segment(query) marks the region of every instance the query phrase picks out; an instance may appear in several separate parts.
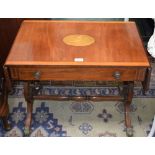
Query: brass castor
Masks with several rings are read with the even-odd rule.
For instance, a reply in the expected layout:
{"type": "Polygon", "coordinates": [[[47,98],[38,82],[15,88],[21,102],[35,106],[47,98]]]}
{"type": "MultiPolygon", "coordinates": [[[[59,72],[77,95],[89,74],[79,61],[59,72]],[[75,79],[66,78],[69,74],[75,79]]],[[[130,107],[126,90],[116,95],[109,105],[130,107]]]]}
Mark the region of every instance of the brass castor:
{"type": "Polygon", "coordinates": [[[7,118],[2,118],[2,122],[4,130],[6,131],[10,131],[11,129],[11,125],[8,121],[7,118]]]}
{"type": "Polygon", "coordinates": [[[7,131],[10,131],[11,129],[12,128],[10,123],[8,123],[4,125],[4,129],[7,131]]]}
{"type": "Polygon", "coordinates": [[[22,136],[26,137],[29,137],[31,132],[29,127],[25,127],[24,130],[24,135],[22,136]]]}
{"type": "Polygon", "coordinates": [[[133,131],[134,133],[133,128],[127,128],[126,131],[126,135],[129,137],[133,137],[133,131]]]}

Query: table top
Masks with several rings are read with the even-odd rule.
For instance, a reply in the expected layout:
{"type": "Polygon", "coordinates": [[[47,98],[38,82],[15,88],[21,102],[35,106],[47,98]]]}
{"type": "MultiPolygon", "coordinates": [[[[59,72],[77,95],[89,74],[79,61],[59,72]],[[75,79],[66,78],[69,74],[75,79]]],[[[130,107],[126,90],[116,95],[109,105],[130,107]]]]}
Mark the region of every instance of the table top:
{"type": "Polygon", "coordinates": [[[148,59],[141,40],[135,24],[134,22],[106,22],[98,21],[100,22],[92,21],[63,21],[41,20],[28,20],[23,22],[5,63],[5,65],[75,65],[102,66],[143,66],[147,67],[150,66],[148,59]]]}

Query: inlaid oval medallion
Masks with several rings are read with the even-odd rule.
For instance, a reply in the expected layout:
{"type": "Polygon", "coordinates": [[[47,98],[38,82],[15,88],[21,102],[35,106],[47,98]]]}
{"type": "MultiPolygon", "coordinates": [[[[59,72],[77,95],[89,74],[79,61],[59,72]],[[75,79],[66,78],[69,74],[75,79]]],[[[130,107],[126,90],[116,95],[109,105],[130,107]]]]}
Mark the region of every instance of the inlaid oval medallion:
{"type": "Polygon", "coordinates": [[[88,46],[94,43],[95,41],[96,40],[92,37],[88,35],[76,34],[72,34],[74,35],[68,35],[63,38],[63,42],[68,45],[77,46],[88,46]]]}

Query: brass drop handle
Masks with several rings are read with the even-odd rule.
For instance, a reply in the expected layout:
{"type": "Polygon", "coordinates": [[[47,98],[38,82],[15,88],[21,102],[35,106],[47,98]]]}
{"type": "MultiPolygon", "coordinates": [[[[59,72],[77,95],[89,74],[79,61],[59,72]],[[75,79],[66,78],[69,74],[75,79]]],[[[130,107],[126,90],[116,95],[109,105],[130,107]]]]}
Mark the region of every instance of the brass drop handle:
{"type": "Polygon", "coordinates": [[[116,80],[120,80],[121,76],[121,73],[119,71],[115,71],[117,72],[114,72],[113,76],[116,80]]]}
{"type": "Polygon", "coordinates": [[[40,71],[36,71],[34,74],[34,78],[37,80],[39,80],[41,76],[41,72],[40,71]]]}

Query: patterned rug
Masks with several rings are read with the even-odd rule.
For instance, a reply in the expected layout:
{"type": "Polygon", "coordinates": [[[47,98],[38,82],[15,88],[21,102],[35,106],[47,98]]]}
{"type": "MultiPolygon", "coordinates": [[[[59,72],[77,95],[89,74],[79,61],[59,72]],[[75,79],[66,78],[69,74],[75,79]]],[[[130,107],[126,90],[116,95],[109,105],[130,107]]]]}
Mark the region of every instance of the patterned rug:
{"type": "MultiPolygon", "coordinates": [[[[34,103],[33,114],[33,119],[31,129],[32,131],[30,136],[35,137],[49,136],[50,137],[56,136],[57,137],[87,137],[85,136],[94,137],[105,137],[109,136],[114,137],[126,137],[126,129],[124,125],[124,108],[122,102],[111,102],[107,101],[99,102],[83,101],[85,102],[67,101],[50,101],[44,100],[40,101],[36,100],[34,103]]],[[[155,94],[155,66],[153,63],[153,69],[151,77],[150,89],[145,96],[142,93],[141,85],[139,83],[135,83],[134,96],[131,106],[131,113],[132,123],[134,131],[134,136],[142,137],[146,137],[150,131],[152,126],[153,119],[155,114],[155,106],[154,102],[155,94]]],[[[23,97],[23,85],[17,83],[9,97],[9,106],[10,110],[9,121],[12,125],[12,130],[8,132],[5,132],[2,127],[2,123],[0,121],[0,136],[3,137],[3,136],[16,137],[23,136],[24,121],[26,116],[26,105],[25,101],[23,97]]],[[[58,95],[72,95],[76,96],[83,95],[117,95],[118,91],[116,87],[101,87],[95,84],[93,88],[89,88],[89,83],[86,83],[86,87],[81,87],[78,82],[74,87],[59,87],[61,86],[54,87],[49,85],[43,88],[43,93],[48,95],[53,94],[58,95]]]]}
{"type": "MultiPolygon", "coordinates": [[[[32,132],[30,136],[36,137],[49,136],[55,136],[62,137],[66,136],[73,137],[77,136],[80,137],[84,136],[99,137],[107,137],[105,136],[119,137],[126,136],[124,122],[124,108],[122,102],[95,102],[87,101],[83,102],[67,101],[35,101],[34,104],[33,117],[32,128],[31,126],[32,132]]],[[[152,124],[153,119],[155,112],[155,108],[154,99],[138,98],[134,98],[131,107],[131,111],[132,123],[134,130],[134,136],[139,137],[143,136],[147,136],[150,131],[152,124]]],[[[6,132],[0,127],[0,136],[5,136],[14,137],[23,136],[24,121],[26,114],[26,106],[24,98],[9,98],[10,111],[9,120],[13,127],[11,131],[6,132]]]]}

